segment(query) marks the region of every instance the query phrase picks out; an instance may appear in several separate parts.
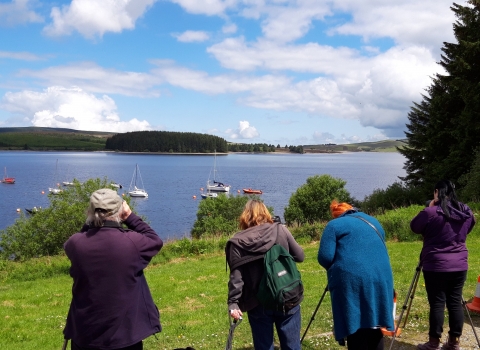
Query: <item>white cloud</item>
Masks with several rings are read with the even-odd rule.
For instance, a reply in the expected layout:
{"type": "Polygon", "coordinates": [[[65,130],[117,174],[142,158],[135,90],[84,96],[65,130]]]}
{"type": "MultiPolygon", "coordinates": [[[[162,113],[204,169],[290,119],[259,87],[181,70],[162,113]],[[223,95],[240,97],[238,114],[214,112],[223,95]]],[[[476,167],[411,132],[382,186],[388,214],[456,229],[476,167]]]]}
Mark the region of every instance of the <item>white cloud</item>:
{"type": "Polygon", "coordinates": [[[33,10],[31,8],[35,2],[34,0],[13,0],[10,2],[4,3],[0,3],[0,26],[11,26],[28,23],[36,23],[43,22],[43,18],[39,15],[33,10]]]}
{"type": "Polygon", "coordinates": [[[201,31],[195,31],[189,30],[179,34],[172,34],[178,41],[183,42],[201,42],[205,41],[209,39],[209,36],[207,32],[201,31]]]}
{"type": "Polygon", "coordinates": [[[17,60],[30,61],[35,61],[43,59],[37,55],[27,52],[16,52],[0,51],[0,58],[4,58],[17,60]]]}
{"type": "Polygon", "coordinates": [[[117,113],[117,107],[113,99],[105,95],[99,98],[92,94],[86,92],[79,88],[67,88],[56,86],[52,86],[41,92],[29,91],[25,91],[13,93],[11,92],[6,93],[2,100],[1,107],[6,110],[30,120],[33,126],[67,128],[81,130],[123,132],[144,130],[148,130],[152,129],[149,123],[145,120],[141,121],[135,118],[128,121],[121,121],[117,113]]]}
{"type": "Polygon", "coordinates": [[[236,24],[231,23],[229,24],[227,24],[222,27],[222,32],[225,34],[231,34],[236,33],[238,29],[236,24]]]}
{"type": "Polygon", "coordinates": [[[160,79],[147,73],[143,73],[126,71],[120,71],[112,69],[106,69],[91,62],[81,62],[83,63],[72,64],[64,66],[58,66],[46,68],[38,71],[26,70],[20,71],[19,76],[39,79],[49,86],[55,85],[56,86],[78,86],[87,91],[98,93],[110,93],[121,94],[129,96],[158,96],[158,93],[151,88],[161,83],[160,79]]]}
{"type": "Polygon", "coordinates": [[[48,35],[55,36],[70,35],[73,31],[77,31],[84,36],[88,38],[101,37],[107,32],[119,33],[126,29],[133,29],[137,20],[153,5],[156,0],[72,0],[71,4],[52,8],[50,16],[53,22],[44,28],[44,32],[48,35]]]}
{"type": "Polygon", "coordinates": [[[187,12],[195,14],[214,15],[222,15],[227,9],[232,7],[236,5],[237,0],[170,0],[170,1],[179,5],[187,11],[187,12]]]}
{"type": "Polygon", "coordinates": [[[335,136],[332,134],[327,132],[323,132],[315,131],[312,136],[313,140],[317,143],[323,144],[328,143],[334,143],[335,141],[335,136]]]}
{"type": "Polygon", "coordinates": [[[227,129],[226,134],[232,139],[251,139],[255,138],[259,136],[258,132],[254,126],[250,126],[250,124],[248,121],[244,120],[245,121],[239,121],[239,126],[236,130],[231,129],[227,129]]]}

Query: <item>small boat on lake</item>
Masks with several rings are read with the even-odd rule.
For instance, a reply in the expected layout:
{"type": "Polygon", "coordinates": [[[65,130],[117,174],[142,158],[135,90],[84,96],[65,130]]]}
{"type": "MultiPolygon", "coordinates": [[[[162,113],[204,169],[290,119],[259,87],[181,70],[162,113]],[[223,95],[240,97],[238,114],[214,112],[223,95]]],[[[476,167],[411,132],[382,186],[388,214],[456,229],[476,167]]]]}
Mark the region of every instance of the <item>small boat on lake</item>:
{"type": "Polygon", "coordinates": [[[244,188],[243,191],[246,194],[261,194],[263,193],[262,190],[248,188],[244,188]]]}
{"type": "Polygon", "coordinates": [[[215,150],[214,160],[213,179],[213,183],[211,183],[209,179],[207,182],[207,191],[222,192],[229,192],[230,190],[230,185],[227,185],[221,182],[216,181],[216,171],[217,173],[216,164],[216,152],[215,150]]]}
{"type": "Polygon", "coordinates": [[[55,179],[54,183],[58,186],[56,187],[50,187],[49,190],[50,193],[56,195],[60,194],[62,191],[59,187],[58,189],[59,184],[55,182],[57,181],[57,176],[58,162],[58,158],[56,161],[56,167],[54,181],[55,179]]]}
{"type": "Polygon", "coordinates": [[[38,207],[34,207],[30,209],[26,208],[25,209],[26,212],[32,215],[36,214],[41,208],[42,207],[36,208],[38,207]]]}
{"type": "Polygon", "coordinates": [[[139,169],[138,164],[136,164],[136,165],[132,179],[131,183],[129,187],[129,191],[128,194],[132,197],[139,197],[148,198],[148,194],[144,188],[143,182],[139,169]],[[137,183],[141,184],[141,188],[137,188],[137,183]]]}
{"type": "Polygon", "coordinates": [[[4,178],[0,181],[3,183],[10,184],[14,184],[15,182],[15,178],[11,177],[8,177],[7,174],[6,168],[5,166],[4,173],[4,178]]]}
{"type": "Polygon", "coordinates": [[[120,184],[116,183],[111,183],[110,186],[117,189],[121,189],[124,187],[120,184]]]}
{"type": "Polygon", "coordinates": [[[216,193],[208,192],[206,193],[202,193],[201,195],[202,199],[213,198],[217,198],[218,196],[218,194],[216,193]]]}

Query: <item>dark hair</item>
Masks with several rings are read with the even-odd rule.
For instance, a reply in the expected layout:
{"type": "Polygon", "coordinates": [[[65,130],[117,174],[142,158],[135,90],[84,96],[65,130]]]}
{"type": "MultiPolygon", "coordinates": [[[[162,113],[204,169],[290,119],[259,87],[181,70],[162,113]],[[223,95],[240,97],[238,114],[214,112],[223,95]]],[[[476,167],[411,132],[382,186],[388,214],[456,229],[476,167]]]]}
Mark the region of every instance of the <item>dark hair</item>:
{"type": "Polygon", "coordinates": [[[434,190],[438,190],[438,198],[440,202],[439,204],[443,211],[446,216],[450,219],[450,213],[448,209],[447,204],[450,202],[452,206],[459,210],[461,210],[459,203],[456,196],[454,184],[449,180],[440,180],[435,186],[434,190]]]}

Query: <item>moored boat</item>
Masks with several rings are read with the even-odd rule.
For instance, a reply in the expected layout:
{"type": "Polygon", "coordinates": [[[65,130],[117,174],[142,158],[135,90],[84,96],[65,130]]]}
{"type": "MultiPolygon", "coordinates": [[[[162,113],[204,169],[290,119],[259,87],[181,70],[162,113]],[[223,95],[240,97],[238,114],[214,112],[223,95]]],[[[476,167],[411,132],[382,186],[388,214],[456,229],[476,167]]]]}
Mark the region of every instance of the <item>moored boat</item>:
{"type": "Polygon", "coordinates": [[[262,190],[248,188],[244,188],[243,191],[246,194],[261,194],[263,193],[262,190]]]}
{"type": "Polygon", "coordinates": [[[11,177],[8,177],[7,174],[6,168],[5,166],[4,173],[4,178],[0,181],[3,183],[10,184],[14,184],[15,182],[15,178],[11,177]]]}

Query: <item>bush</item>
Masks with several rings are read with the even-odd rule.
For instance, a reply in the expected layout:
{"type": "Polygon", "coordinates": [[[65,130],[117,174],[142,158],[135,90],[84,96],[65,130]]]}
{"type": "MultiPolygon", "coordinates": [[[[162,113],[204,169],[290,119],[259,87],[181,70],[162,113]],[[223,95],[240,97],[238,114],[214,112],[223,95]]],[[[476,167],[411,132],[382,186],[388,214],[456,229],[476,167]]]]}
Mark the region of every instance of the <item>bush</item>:
{"type": "MultiPolygon", "coordinates": [[[[63,244],[71,235],[79,231],[85,222],[86,214],[86,210],[88,206],[91,193],[101,188],[109,187],[110,182],[106,179],[95,179],[91,179],[82,184],[74,180],[74,186],[68,186],[57,195],[49,194],[50,205],[48,208],[40,209],[36,214],[29,217],[23,215],[13,224],[0,232],[1,239],[0,243],[1,257],[18,260],[23,260],[36,257],[57,255],[63,251],[63,244]]],[[[129,197],[125,197],[128,203],[129,197]]]]}
{"type": "Polygon", "coordinates": [[[378,189],[374,190],[372,194],[368,196],[366,196],[364,200],[357,203],[357,206],[363,211],[370,214],[383,213],[387,210],[403,207],[407,207],[414,204],[424,204],[427,199],[418,188],[412,186],[408,186],[401,182],[395,182],[384,190],[378,189]]]}
{"type": "Polygon", "coordinates": [[[322,222],[316,222],[312,224],[307,223],[300,226],[296,226],[288,227],[296,241],[303,244],[312,242],[313,241],[319,241],[327,223],[326,221],[322,222]]]}
{"type": "MultiPolygon", "coordinates": [[[[191,233],[193,238],[198,238],[206,236],[229,236],[235,233],[239,230],[239,218],[248,200],[252,198],[260,199],[258,196],[254,196],[250,197],[237,195],[239,196],[220,194],[215,198],[208,198],[200,202],[197,213],[197,218],[193,226],[191,233]]],[[[273,208],[269,207],[269,211],[273,213],[273,208]]]]}
{"type": "Polygon", "coordinates": [[[397,241],[401,242],[422,240],[422,236],[412,232],[410,228],[410,222],[425,206],[413,205],[411,206],[387,211],[383,214],[376,216],[376,217],[384,229],[386,234],[386,240],[397,241]]]}
{"type": "Polygon", "coordinates": [[[317,221],[327,221],[331,219],[330,208],[331,200],[336,199],[340,202],[352,202],[349,192],[344,188],[346,181],[327,175],[316,175],[308,178],[306,184],[302,185],[289,199],[289,203],[284,212],[285,221],[290,225],[295,223],[300,225],[308,223],[312,224],[317,221]]]}

